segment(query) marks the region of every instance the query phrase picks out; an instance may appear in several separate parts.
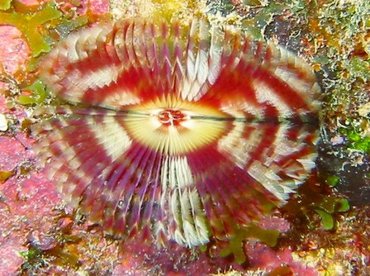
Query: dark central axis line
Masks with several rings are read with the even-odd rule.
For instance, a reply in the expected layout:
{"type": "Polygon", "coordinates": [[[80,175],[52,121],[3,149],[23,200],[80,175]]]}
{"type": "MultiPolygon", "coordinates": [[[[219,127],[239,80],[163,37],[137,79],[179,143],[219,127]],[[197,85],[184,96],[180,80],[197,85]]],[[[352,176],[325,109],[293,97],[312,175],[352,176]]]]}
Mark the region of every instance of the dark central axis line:
{"type": "MultiPolygon", "coordinates": [[[[201,121],[207,120],[217,122],[227,122],[250,123],[259,123],[264,124],[262,123],[279,124],[310,124],[314,126],[319,125],[319,117],[315,114],[306,114],[306,115],[290,117],[291,118],[275,117],[270,117],[261,119],[257,118],[233,117],[210,116],[206,115],[195,115],[189,116],[189,120],[203,120],[201,121]]],[[[134,111],[125,111],[125,114],[129,116],[132,115],[138,115],[137,118],[142,117],[149,117],[147,118],[153,117],[153,114],[145,113],[134,111]]]]}
{"type": "MultiPolygon", "coordinates": [[[[309,113],[302,115],[295,115],[295,116],[286,118],[282,117],[253,118],[237,117],[229,117],[202,115],[192,115],[187,118],[190,120],[207,120],[217,122],[235,122],[242,123],[281,124],[309,124],[313,126],[318,126],[320,122],[318,115],[314,113],[309,113]]],[[[78,110],[77,108],[75,114],[86,116],[103,116],[126,117],[135,119],[144,118],[149,118],[155,116],[152,113],[139,111],[127,110],[118,110],[103,108],[97,108],[92,112],[85,110],[78,110]]]]}

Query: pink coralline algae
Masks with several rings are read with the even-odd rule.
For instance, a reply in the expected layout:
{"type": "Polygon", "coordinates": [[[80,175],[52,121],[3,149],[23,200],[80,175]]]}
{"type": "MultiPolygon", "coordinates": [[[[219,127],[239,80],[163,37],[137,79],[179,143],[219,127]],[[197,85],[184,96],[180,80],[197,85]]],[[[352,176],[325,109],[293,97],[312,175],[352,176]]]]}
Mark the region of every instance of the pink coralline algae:
{"type": "Polygon", "coordinates": [[[4,26],[0,26],[0,64],[2,64],[4,71],[8,74],[13,74],[17,71],[21,69],[24,65],[29,56],[29,49],[21,33],[16,27],[3,25],[4,26]]]}
{"type": "Polygon", "coordinates": [[[0,136],[0,146],[1,150],[0,161],[0,170],[5,171],[10,171],[14,169],[17,165],[18,164],[27,160],[31,154],[30,153],[26,151],[25,147],[16,138],[12,137],[0,136]]]}
{"type": "Polygon", "coordinates": [[[109,2],[105,0],[84,0],[80,2],[82,2],[83,10],[85,11],[89,8],[91,12],[98,15],[108,13],[109,9],[109,2]]]}
{"type": "Polygon", "coordinates": [[[188,247],[204,244],[213,239],[224,239],[233,235],[241,227],[256,220],[274,206],[281,206],[297,188],[309,178],[316,158],[315,145],[317,138],[318,85],[310,68],[304,61],[293,54],[271,43],[254,42],[244,35],[212,26],[204,20],[194,20],[187,28],[178,24],[152,23],[137,19],[101,24],[74,33],[59,43],[53,51],[45,57],[40,66],[40,75],[56,97],[67,103],[56,107],[52,116],[34,127],[33,131],[38,140],[37,152],[45,163],[50,178],[57,183],[58,189],[68,203],[87,214],[91,221],[100,223],[107,232],[117,237],[126,238],[141,235],[145,239],[152,239],[161,244],[171,240],[188,247]]]}
{"type": "Polygon", "coordinates": [[[246,254],[248,254],[250,267],[254,269],[263,269],[269,271],[273,271],[274,269],[278,269],[282,267],[286,267],[291,274],[275,274],[278,275],[300,275],[315,276],[319,274],[316,269],[307,266],[293,260],[292,254],[291,250],[287,248],[276,250],[272,249],[267,246],[259,243],[248,242],[245,247],[246,254]]]}
{"type": "Polygon", "coordinates": [[[0,227],[1,231],[0,242],[0,275],[16,275],[20,267],[24,260],[19,253],[27,250],[27,236],[30,230],[46,233],[53,227],[54,221],[52,208],[61,200],[53,187],[53,183],[45,179],[43,174],[34,173],[27,178],[23,179],[12,178],[0,185],[0,193],[1,197],[0,208],[0,227]]]}
{"type": "Polygon", "coordinates": [[[76,2],[68,1],[57,0],[58,4],[59,4],[61,9],[65,11],[67,11],[72,8],[76,10],[78,15],[84,15],[88,13],[97,16],[107,14],[109,11],[109,1],[103,0],[84,0],[76,2]]]}

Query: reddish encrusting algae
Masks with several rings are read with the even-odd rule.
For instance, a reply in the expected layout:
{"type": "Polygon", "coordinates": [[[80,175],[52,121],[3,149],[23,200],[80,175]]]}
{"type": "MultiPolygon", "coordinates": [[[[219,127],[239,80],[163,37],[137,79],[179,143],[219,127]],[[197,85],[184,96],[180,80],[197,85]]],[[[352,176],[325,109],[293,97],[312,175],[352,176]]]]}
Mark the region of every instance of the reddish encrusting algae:
{"type": "Polygon", "coordinates": [[[194,20],[188,27],[153,23],[137,19],[96,25],[71,34],[46,56],[40,65],[40,75],[56,97],[69,103],[55,109],[54,116],[34,127],[34,132],[38,140],[38,152],[45,161],[51,179],[58,183],[59,190],[67,202],[87,213],[90,220],[101,223],[108,233],[121,237],[133,237],[139,232],[160,242],[172,240],[189,247],[207,243],[211,238],[225,239],[273,207],[282,205],[293,191],[309,177],[315,165],[316,152],[315,145],[318,135],[317,115],[319,87],[309,66],[295,55],[271,43],[254,42],[241,33],[233,32],[212,26],[203,20],[194,20]]]}

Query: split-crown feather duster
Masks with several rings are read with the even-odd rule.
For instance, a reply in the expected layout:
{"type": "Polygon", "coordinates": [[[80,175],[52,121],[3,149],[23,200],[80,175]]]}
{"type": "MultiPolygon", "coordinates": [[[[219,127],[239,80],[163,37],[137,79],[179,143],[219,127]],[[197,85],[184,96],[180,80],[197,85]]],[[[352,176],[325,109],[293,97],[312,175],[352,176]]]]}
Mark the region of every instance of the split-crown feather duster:
{"type": "Polygon", "coordinates": [[[315,164],[315,145],[317,138],[317,119],[319,87],[309,66],[301,58],[271,43],[256,42],[239,32],[232,32],[210,25],[204,20],[195,20],[188,26],[160,24],[137,19],[132,19],[111,23],[103,23],[75,32],[62,41],[40,63],[40,75],[56,97],[65,101],[71,105],[57,108],[53,117],[35,126],[34,132],[38,139],[37,150],[45,162],[50,178],[55,181],[67,202],[87,213],[90,220],[101,223],[106,231],[120,237],[132,237],[140,231],[161,240],[172,240],[189,247],[207,243],[211,237],[220,239],[230,236],[238,227],[258,218],[268,206],[283,204],[294,190],[308,178],[315,164]]]}

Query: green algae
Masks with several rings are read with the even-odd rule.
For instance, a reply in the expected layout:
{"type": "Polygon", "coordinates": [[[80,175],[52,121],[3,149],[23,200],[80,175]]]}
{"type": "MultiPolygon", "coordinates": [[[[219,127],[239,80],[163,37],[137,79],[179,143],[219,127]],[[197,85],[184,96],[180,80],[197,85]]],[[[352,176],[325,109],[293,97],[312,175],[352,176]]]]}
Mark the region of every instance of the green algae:
{"type": "Polygon", "coordinates": [[[65,267],[69,267],[77,270],[80,265],[79,256],[74,251],[77,243],[80,239],[71,235],[63,234],[59,234],[59,237],[55,237],[53,232],[52,238],[56,238],[56,243],[47,249],[41,249],[37,244],[29,243],[28,246],[28,250],[24,251],[20,251],[18,254],[25,260],[21,266],[21,275],[39,275],[44,267],[48,267],[52,263],[58,266],[65,267]]]}
{"type": "Polygon", "coordinates": [[[22,105],[39,105],[45,102],[46,99],[49,94],[49,92],[46,87],[42,82],[41,80],[36,80],[35,82],[28,86],[23,89],[23,90],[32,92],[30,93],[32,94],[25,96],[27,95],[20,95],[17,100],[18,103],[22,105]]]}
{"type": "Polygon", "coordinates": [[[247,226],[242,228],[238,228],[228,242],[227,246],[220,252],[220,257],[226,257],[232,255],[236,263],[241,264],[245,263],[247,259],[246,255],[244,251],[244,241],[250,238],[254,238],[262,242],[271,247],[276,246],[280,233],[280,232],[276,230],[264,229],[254,224],[250,224],[247,226]]]}
{"type": "Polygon", "coordinates": [[[327,230],[331,230],[335,228],[335,224],[336,222],[335,218],[335,214],[349,211],[350,207],[348,200],[344,198],[340,198],[332,196],[328,196],[330,197],[326,197],[320,202],[315,206],[313,210],[320,216],[321,222],[323,229],[327,230]]]}
{"type": "Polygon", "coordinates": [[[46,266],[47,262],[43,253],[42,250],[39,249],[35,247],[31,246],[27,251],[20,251],[19,254],[24,260],[23,264],[21,266],[21,271],[25,273],[26,272],[32,272],[36,271],[42,267],[46,266]]]}
{"type": "Polygon", "coordinates": [[[335,175],[330,175],[332,176],[328,176],[326,180],[326,182],[329,186],[334,187],[339,184],[340,180],[340,178],[339,177],[335,175]]]}
{"type": "Polygon", "coordinates": [[[21,251],[19,252],[20,256],[21,256],[28,261],[28,260],[36,258],[40,253],[40,252],[41,251],[34,248],[30,248],[32,249],[25,251],[21,251]]]}
{"type": "Polygon", "coordinates": [[[354,128],[342,128],[338,131],[347,137],[348,143],[347,147],[352,150],[359,151],[365,153],[370,154],[370,138],[369,136],[365,136],[364,131],[358,128],[352,129],[354,128]]]}
{"type": "Polygon", "coordinates": [[[370,154],[370,137],[362,137],[360,133],[354,131],[350,131],[347,136],[350,142],[350,143],[349,147],[353,149],[357,150],[370,154]]]}
{"type": "Polygon", "coordinates": [[[0,10],[4,10],[2,11],[10,9],[12,0],[4,0],[0,1],[0,10]]]}
{"type": "Polygon", "coordinates": [[[334,219],[332,215],[324,211],[319,209],[315,209],[315,212],[320,216],[322,227],[323,225],[323,229],[328,230],[332,230],[334,227],[334,219]]]}
{"type": "Polygon", "coordinates": [[[318,205],[318,207],[327,212],[331,214],[333,214],[339,212],[344,212],[348,211],[350,207],[348,202],[349,201],[343,198],[339,198],[332,196],[330,197],[325,197],[318,205]]]}
{"type": "Polygon", "coordinates": [[[31,50],[33,57],[38,57],[41,53],[45,53],[51,50],[51,44],[46,40],[45,35],[46,31],[44,25],[48,22],[52,20],[60,18],[63,14],[58,10],[56,5],[52,3],[48,3],[39,10],[35,12],[28,12],[30,11],[24,13],[13,10],[10,12],[0,12],[0,24],[11,25],[17,27],[24,35],[31,50]]]}
{"type": "Polygon", "coordinates": [[[364,83],[370,81],[370,73],[369,75],[370,67],[370,62],[369,60],[365,60],[359,57],[355,57],[351,59],[345,64],[345,69],[349,72],[350,76],[351,76],[357,80],[359,79],[363,81],[364,83]]]}

